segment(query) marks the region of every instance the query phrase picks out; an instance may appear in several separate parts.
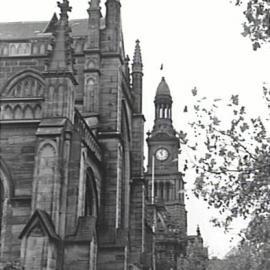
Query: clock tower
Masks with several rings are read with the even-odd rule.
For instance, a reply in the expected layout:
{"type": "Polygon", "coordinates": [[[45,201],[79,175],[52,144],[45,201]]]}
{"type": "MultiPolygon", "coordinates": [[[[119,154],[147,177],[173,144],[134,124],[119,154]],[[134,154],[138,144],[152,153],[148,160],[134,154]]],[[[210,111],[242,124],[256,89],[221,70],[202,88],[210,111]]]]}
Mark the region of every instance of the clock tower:
{"type": "Polygon", "coordinates": [[[178,258],[185,253],[187,226],[185,205],[184,202],[184,182],[182,177],[182,173],[178,171],[178,158],[180,146],[179,139],[173,126],[172,119],[172,99],[169,87],[163,76],[157,89],[154,102],[155,106],[155,118],[152,132],[148,132],[147,142],[148,148],[148,163],[146,177],[148,185],[148,196],[150,201],[155,202],[155,204],[160,210],[157,214],[156,244],[157,262],[157,269],[176,269],[176,263],[178,258]]]}

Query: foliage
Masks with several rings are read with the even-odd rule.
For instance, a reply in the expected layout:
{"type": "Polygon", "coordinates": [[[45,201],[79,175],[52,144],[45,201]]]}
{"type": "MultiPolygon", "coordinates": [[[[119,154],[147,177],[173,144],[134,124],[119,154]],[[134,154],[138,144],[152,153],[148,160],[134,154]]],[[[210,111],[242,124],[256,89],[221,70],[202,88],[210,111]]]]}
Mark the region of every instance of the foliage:
{"type": "Polygon", "coordinates": [[[2,266],[1,266],[1,263],[0,266],[1,269],[6,270],[21,270],[25,269],[21,266],[20,262],[14,261],[12,262],[8,262],[6,263],[2,266]],[[3,267],[2,269],[1,267],[2,267],[3,267]]]}
{"type": "Polygon", "coordinates": [[[245,5],[246,9],[244,13],[247,21],[243,25],[244,29],[243,36],[249,36],[252,42],[254,50],[260,48],[262,44],[270,40],[270,0],[234,0],[235,5],[245,5]]]}
{"type": "MultiPolygon", "coordinates": [[[[249,226],[245,232],[245,239],[256,244],[258,248],[269,241],[270,237],[270,231],[268,227],[270,216],[270,205],[269,201],[270,193],[270,142],[267,132],[265,121],[260,117],[251,117],[247,114],[245,106],[241,106],[238,95],[233,95],[227,104],[223,107],[221,99],[215,99],[210,101],[206,98],[198,98],[197,93],[193,88],[192,93],[197,100],[194,106],[195,121],[189,124],[193,129],[194,138],[189,140],[188,145],[189,149],[193,151],[193,158],[186,162],[185,169],[191,169],[195,171],[197,175],[195,182],[194,194],[208,202],[209,207],[213,207],[219,210],[221,217],[213,219],[214,224],[229,229],[232,221],[239,217],[250,220],[249,226]]],[[[269,102],[269,92],[265,87],[264,92],[265,101],[269,102]]]]}
{"type": "Polygon", "coordinates": [[[201,238],[195,238],[193,243],[188,243],[186,254],[187,254],[185,258],[180,259],[178,263],[178,269],[183,270],[205,270],[207,266],[208,262],[208,254],[207,250],[203,246],[203,244],[201,238]]]}
{"type": "MultiPolygon", "coordinates": [[[[257,249],[254,245],[249,243],[245,243],[234,250],[222,260],[215,258],[210,260],[207,270],[266,270],[270,269],[269,259],[264,259],[268,257],[257,249]]],[[[264,252],[270,252],[266,250],[265,250],[264,252]]]]}
{"type": "Polygon", "coordinates": [[[226,270],[226,264],[225,260],[223,260],[215,257],[209,260],[207,270],[226,270]]]}

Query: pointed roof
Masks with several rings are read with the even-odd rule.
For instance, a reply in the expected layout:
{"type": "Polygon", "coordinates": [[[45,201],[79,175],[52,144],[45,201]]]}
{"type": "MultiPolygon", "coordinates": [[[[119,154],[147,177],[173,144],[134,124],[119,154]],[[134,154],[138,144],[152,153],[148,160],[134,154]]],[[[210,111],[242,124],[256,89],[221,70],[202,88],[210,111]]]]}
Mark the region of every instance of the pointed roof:
{"type": "Polygon", "coordinates": [[[55,31],[55,27],[56,27],[58,21],[58,17],[57,17],[56,13],[54,13],[50,21],[46,27],[43,32],[46,33],[50,33],[55,31]]]}
{"type": "Polygon", "coordinates": [[[166,82],[164,77],[162,77],[161,82],[160,82],[156,92],[156,97],[159,96],[167,96],[171,97],[170,90],[168,85],[167,82],[166,82]]]}
{"type": "Polygon", "coordinates": [[[68,14],[72,9],[69,4],[69,0],[63,0],[63,3],[58,2],[58,6],[60,9],[60,20],[57,22],[55,31],[53,32],[55,38],[52,52],[52,56],[49,63],[49,70],[71,71],[73,70],[72,61],[72,50],[71,45],[72,41],[69,34],[70,30],[68,23],[68,14]]]}
{"type": "Polygon", "coordinates": [[[138,40],[136,40],[135,51],[134,50],[133,64],[142,64],[142,58],[140,45],[140,41],[138,40]]]}
{"type": "Polygon", "coordinates": [[[55,228],[50,216],[44,211],[39,209],[36,209],[35,211],[28,222],[27,223],[19,236],[20,240],[21,239],[35,228],[38,224],[37,220],[38,221],[39,221],[41,225],[43,230],[46,232],[49,237],[54,239],[58,240],[61,238],[56,234],[55,229],[55,228]]]}

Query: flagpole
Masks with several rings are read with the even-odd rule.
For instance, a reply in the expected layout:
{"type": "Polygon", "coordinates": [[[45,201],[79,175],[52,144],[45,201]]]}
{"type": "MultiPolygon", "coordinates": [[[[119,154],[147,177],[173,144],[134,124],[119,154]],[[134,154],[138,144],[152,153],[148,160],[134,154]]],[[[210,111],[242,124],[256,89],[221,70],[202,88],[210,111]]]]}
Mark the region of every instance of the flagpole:
{"type": "Polygon", "coordinates": [[[152,195],[151,201],[152,199],[153,211],[153,227],[152,225],[153,233],[152,250],[153,254],[152,255],[152,269],[155,270],[156,270],[156,235],[155,237],[156,229],[156,214],[157,216],[156,210],[156,206],[154,205],[155,201],[155,157],[153,153],[152,158],[152,192],[151,197],[152,195]]]}
{"type": "Polygon", "coordinates": [[[155,174],[154,176],[155,172],[155,157],[156,156],[152,155],[152,192],[151,196],[152,204],[154,204],[155,186],[154,188],[154,186],[155,182],[154,184],[155,180],[155,174]]]}

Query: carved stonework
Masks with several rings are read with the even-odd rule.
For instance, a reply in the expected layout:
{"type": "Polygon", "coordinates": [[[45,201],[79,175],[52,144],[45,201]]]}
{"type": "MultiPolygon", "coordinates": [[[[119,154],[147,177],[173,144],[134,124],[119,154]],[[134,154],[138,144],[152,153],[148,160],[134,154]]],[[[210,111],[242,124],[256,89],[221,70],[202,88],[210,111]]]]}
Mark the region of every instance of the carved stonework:
{"type": "Polygon", "coordinates": [[[3,101],[0,108],[0,120],[24,120],[41,119],[42,115],[42,109],[41,104],[31,103],[33,104],[25,103],[18,103],[20,104],[12,103],[6,103],[6,105],[3,101]]]}
{"type": "Polygon", "coordinates": [[[74,125],[75,129],[80,135],[82,139],[87,146],[96,156],[99,161],[103,160],[102,159],[102,152],[100,146],[91,130],[83,118],[77,110],[75,110],[74,125]]]}
{"type": "Polygon", "coordinates": [[[41,222],[38,222],[35,227],[31,230],[30,235],[33,237],[44,237],[45,235],[40,223],[41,222]]]}
{"type": "Polygon", "coordinates": [[[9,43],[9,48],[8,55],[11,56],[20,56],[31,55],[31,43],[9,43]]]}
{"type": "Polygon", "coordinates": [[[51,201],[57,203],[57,199],[54,197],[56,193],[54,189],[55,181],[56,154],[55,147],[49,142],[42,145],[39,150],[37,159],[36,168],[37,173],[34,193],[36,199],[35,204],[35,208],[41,209],[45,211],[50,214],[51,214],[53,210],[51,206],[51,201]]]}
{"type": "Polygon", "coordinates": [[[6,87],[2,93],[1,92],[2,97],[26,98],[29,97],[43,97],[44,93],[44,86],[43,82],[42,82],[36,78],[30,75],[26,75],[26,76],[20,79],[13,84],[11,82],[7,88],[6,87]]]}
{"type": "Polygon", "coordinates": [[[69,5],[69,1],[67,0],[63,0],[63,3],[57,2],[57,4],[61,11],[60,15],[63,19],[63,17],[65,18],[67,17],[68,19],[68,12],[71,12],[72,11],[72,7],[69,5]]]}

